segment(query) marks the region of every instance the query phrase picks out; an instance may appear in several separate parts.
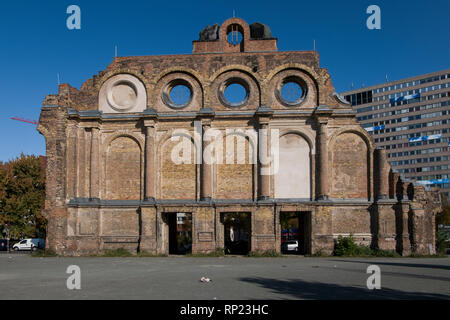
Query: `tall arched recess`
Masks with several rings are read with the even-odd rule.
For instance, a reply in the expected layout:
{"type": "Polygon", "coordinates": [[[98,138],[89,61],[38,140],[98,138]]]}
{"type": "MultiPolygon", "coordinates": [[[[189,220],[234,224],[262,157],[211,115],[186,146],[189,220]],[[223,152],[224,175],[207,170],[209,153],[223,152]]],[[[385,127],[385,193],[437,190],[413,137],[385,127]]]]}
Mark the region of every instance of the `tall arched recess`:
{"type": "Polygon", "coordinates": [[[345,132],[336,137],[331,149],[329,162],[332,169],[331,184],[331,197],[343,199],[368,199],[368,150],[367,145],[360,135],[350,132],[345,132]]]}
{"type": "Polygon", "coordinates": [[[289,133],[282,136],[279,143],[279,167],[278,171],[275,175],[275,198],[283,199],[292,198],[307,199],[311,199],[311,152],[309,144],[301,135],[293,133],[289,133]]]}
{"type": "Polygon", "coordinates": [[[111,200],[140,200],[141,196],[141,150],[139,145],[133,138],[126,136],[120,136],[111,142],[106,152],[106,199],[111,200]]]}
{"type": "Polygon", "coordinates": [[[256,170],[255,164],[256,155],[256,151],[254,147],[254,142],[245,135],[237,134],[228,134],[224,140],[223,145],[222,159],[216,168],[217,183],[216,184],[215,197],[218,199],[252,199],[254,196],[254,174],[256,170]]]}
{"type": "Polygon", "coordinates": [[[161,184],[160,198],[166,200],[179,200],[183,199],[192,200],[196,199],[196,177],[195,152],[196,154],[195,146],[191,138],[181,134],[180,135],[174,134],[174,136],[177,136],[179,140],[175,140],[169,139],[164,142],[161,147],[161,156],[160,160],[161,176],[161,184]]]}

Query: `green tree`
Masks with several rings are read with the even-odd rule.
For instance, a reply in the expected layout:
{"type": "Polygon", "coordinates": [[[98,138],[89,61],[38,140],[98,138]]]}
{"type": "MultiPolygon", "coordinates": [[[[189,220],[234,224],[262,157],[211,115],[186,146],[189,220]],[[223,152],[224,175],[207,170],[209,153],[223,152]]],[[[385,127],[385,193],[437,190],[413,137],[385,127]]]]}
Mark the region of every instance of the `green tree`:
{"type": "Polygon", "coordinates": [[[450,226],[450,206],[448,202],[448,200],[444,193],[441,193],[441,195],[442,211],[436,215],[436,228],[440,225],[445,225],[450,226]]]}
{"type": "Polygon", "coordinates": [[[298,228],[298,214],[294,212],[281,212],[280,215],[280,222],[282,230],[294,228],[298,228]]]}
{"type": "Polygon", "coordinates": [[[6,186],[4,182],[5,182],[6,176],[6,170],[5,166],[2,161],[1,163],[0,161],[0,238],[3,238],[3,236],[6,232],[6,216],[3,210],[5,206],[6,200],[6,186]]]}
{"type": "Polygon", "coordinates": [[[44,237],[46,228],[46,220],[42,214],[45,198],[45,172],[40,157],[34,156],[25,156],[23,154],[18,158],[6,163],[1,163],[0,170],[0,224],[4,227],[8,222],[10,226],[9,230],[11,238],[30,237],[44,237]]]}

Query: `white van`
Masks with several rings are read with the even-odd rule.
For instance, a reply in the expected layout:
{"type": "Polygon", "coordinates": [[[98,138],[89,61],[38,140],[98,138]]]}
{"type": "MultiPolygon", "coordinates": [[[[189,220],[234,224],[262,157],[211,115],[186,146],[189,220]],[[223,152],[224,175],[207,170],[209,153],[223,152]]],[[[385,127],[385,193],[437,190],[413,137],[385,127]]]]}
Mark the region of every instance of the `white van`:
{"type": "Polygon", "coordinates": [[[44,239],[34,238],[35,239],[28,238],[30,239],[25,239],[15,244],[14,243],[13,250],[16,251],[20,251],[25,250],[34,251],[39,248],[43,249],[44,247],[45,249],[45,241],[44,239]]]}

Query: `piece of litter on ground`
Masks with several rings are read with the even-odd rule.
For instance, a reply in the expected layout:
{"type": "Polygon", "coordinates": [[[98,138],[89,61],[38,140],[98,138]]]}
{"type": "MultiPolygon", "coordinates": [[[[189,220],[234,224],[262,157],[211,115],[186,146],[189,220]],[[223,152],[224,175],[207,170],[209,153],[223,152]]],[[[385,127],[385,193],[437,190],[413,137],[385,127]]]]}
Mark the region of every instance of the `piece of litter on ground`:
{"type": "Polygon", "coordinates": [[[202,282],[210,282],[211,280],[211,279],[204,277],[203,277],[199,280],[202,282]]]}

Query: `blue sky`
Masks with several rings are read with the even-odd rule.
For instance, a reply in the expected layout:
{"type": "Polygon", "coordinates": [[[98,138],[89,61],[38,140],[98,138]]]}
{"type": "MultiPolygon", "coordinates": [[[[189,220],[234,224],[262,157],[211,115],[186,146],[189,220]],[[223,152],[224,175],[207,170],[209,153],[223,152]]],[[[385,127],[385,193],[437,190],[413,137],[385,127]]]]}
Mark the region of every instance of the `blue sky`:
{"type": "Polygon", "coordinates": [[[137,1],[35,0],[21,1],[2,1],[0,8],[0,63],[1,69],[0,88],[0,161],[7,161],[23,153],[40,155],[45,153],[45,142],[34,125],[10,120],[14,116],[38,120],[43,99],[46,94],[57,93],[57,73],[62,81],[79,88],[83,82],[105,68],[113,60],[115,44],[118,44],[118,56],[168,54],[183,54],[192,52],[192,40],[196,40],[200,31],[207,25],[223,22],[234,14],[250,23],[258,21],[267,24],[278,39],[278,50],[311,50],[315,39],[322,67],[328,68],[338,93],[349,89],[352,82],[357,89],[363,84],[367,86],[383,82],[387,73],[391,80],[449,68],[450,49],[448,15],[450,4],[449,0],[417,1],[406,0],[384,1],[327,1],[323,0],[309,1],[225,1],[212,0],[170,1],[137,1]],[[366,8],[374,3],[381,8],[381,30],[368,30],[366,26],[366,8]],[[70,30],[66,28],[67,6],[77,4],[81,9],[81,30],[70,30]]]}

